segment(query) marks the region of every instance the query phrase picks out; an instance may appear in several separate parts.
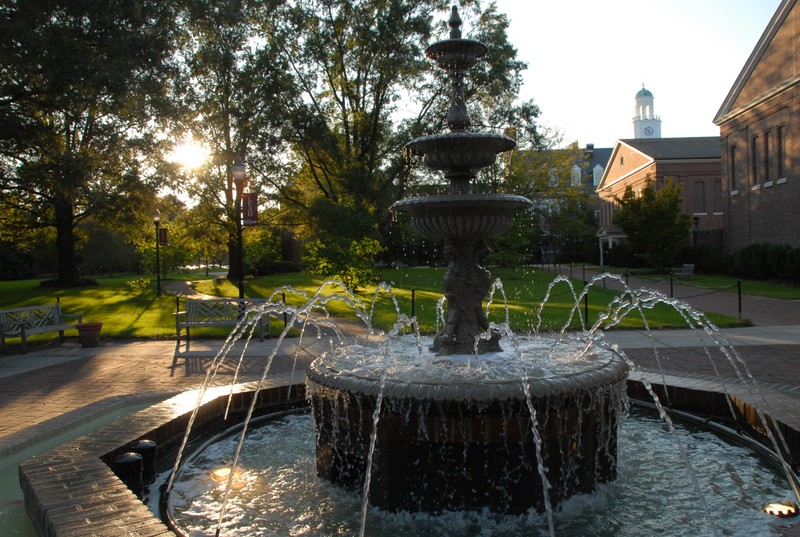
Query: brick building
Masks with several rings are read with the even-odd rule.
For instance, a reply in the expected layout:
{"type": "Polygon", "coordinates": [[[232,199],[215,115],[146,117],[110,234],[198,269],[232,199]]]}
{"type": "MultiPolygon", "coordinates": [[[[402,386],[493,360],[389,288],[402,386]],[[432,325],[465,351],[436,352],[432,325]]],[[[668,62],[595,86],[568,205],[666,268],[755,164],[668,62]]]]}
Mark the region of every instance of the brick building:
{"type": "Polygon", "coordinates": [[[720,160],[720,143],[717,137],[690,137],[682,138],[627,139],[617,141],[596,191],[600,199],[600,228],[597,235],[600,243],[602,265],[603,253],[624,238],[624,234],[613,222],[613,214],[618,205],[613,199],[622,197],[628,185],[637,193],[644,189],[648,180],[652,181],[656,190],[670,180],[682,188],[683,211],[694,218],[694,227],[691,232],[693,241],[707,243],[719,242],[723,223],[723,197],[720,160]]]}
{"type": "Polygon", "coordinates": [[[714,119],[714,123],[720,127],[722,162],[724,213],[724,248],[731,252],[751,244],[763,242],[800,247],[800,141],[798,135],[798,118],[800,114],[800,52],[797,46],[800,41],[800,11],[795,0],[783,0],[762,35],[714,119]]]}

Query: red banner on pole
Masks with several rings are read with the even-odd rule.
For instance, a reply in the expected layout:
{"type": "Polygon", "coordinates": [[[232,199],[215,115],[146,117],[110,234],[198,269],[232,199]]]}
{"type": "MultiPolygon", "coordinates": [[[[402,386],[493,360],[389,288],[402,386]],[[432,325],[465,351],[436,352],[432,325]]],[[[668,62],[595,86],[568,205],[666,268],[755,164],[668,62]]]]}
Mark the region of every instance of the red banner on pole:
{"type": "Polygon", "coordinates": [[[248,226],[254,226],[258,224],[258,202],[256,193],[244,193],[242,200],[243,225],[248,226]]]}
{"type": "Polygon", "coordinates": [[[168,245],[168,232],[167,228],[163,227],[159,227],[158,232],[158,237],[159,245],[164,246],[168,245]]]}

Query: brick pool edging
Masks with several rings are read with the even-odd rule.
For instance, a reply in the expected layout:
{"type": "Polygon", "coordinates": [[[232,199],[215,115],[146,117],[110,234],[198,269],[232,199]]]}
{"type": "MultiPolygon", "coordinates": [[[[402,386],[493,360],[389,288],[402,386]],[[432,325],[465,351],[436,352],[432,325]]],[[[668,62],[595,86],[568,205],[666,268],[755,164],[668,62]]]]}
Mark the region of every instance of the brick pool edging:
{"type": "MultiPolygon", "coordinates": [[[[128,451],[131,444],[143,439],[156,441],[158,459],[173,455],[182,440],[199,391],[191,390],[116,421],[95,431],[20,463],[19,474],[26,509],[39,535],[50,537],[109,536],[171,537],[175,534],[148,509],[145,505],[114,473],[108,465],[120,454],[128,451]]],[[[247,414],[256,386],[253,382],[234,386],[229,409],[227,400],[232,388],[210,390],[196,418],[192,436],[199,436],[220,426],[227,407],[228,417],[226,423],[237,423],[247,414]]],[[[304,385],[272,380],[269,387],[260,390],[255,413],[259,415],[282,409],[306,405],[304,385]]]]}

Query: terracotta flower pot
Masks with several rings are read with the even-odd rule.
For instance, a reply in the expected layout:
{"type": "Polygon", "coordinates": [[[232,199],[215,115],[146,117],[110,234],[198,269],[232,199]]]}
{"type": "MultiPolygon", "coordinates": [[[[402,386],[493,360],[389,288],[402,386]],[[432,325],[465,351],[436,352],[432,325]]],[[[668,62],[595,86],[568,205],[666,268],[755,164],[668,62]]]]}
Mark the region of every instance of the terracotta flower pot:
{"type": "Polygon", "coordinates": [[[100,334],[103,324],[99,322],[95,322],[91,323],[82,323],[77,325],[77,330],[78,328],[80,344],[84,347],[96,347],[100,345],[100,334]]]}

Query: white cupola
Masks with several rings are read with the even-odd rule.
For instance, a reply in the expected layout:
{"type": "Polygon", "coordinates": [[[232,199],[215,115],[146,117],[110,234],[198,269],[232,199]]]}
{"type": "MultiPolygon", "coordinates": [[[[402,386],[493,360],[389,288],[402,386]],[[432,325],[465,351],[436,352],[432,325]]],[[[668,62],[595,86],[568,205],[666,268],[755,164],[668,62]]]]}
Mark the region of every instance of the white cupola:
{"type": "Polygon", "coordinates": [[[653,94],[643,86],[636,94],[635,101],[635,111],[633,119],[634,129],[634,138],[638,139],[643,138],[661,138],[661,120],[654,112],[654,101],[653,94]]]}

